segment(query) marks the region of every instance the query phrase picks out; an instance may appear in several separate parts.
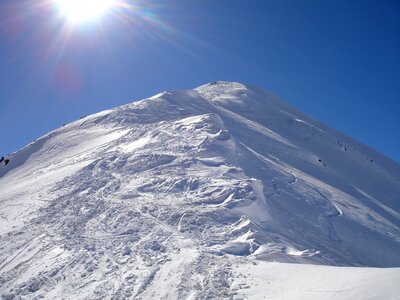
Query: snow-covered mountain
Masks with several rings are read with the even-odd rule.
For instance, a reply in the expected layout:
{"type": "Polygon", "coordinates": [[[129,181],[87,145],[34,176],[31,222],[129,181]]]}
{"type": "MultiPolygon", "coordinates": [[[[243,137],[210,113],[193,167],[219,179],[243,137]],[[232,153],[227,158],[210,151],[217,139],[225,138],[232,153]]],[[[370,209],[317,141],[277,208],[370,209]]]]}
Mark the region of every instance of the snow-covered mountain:
{"type": "MultiPolygon", "coordinates": [[[[390,287],[399,292],[395,284],[400,277],[400,269],[338,268],[328,266],[400,267],[400,166],[383,155],[324,125],[311,119],[270,93],[235,82],[216,82],[186,91],[168,91],[147,99],[85,117],[45,135],[9,157],[9,165],[0,165],[0,297],[6,299],[15,297],[59,299],[122,299],[126,298],[149,299],[195,299],[255,297],[268,294],[279,298],[278,289],[297,292],[280,286],[282,273],[300,270],[334,279],[330,284],[338,284],[337,277],[365,280],[367,286],[360,288],[358,281],[351,297],[361,297],[363,288],[377,289],[376,276],[384,279],[386,296],[393,296],[390,287]],[[305,267],[291,265],[286,263],[309,264],[305,267]]],[[[302,295],[306,298],[333,296],[321,293],[302,295]]]]}

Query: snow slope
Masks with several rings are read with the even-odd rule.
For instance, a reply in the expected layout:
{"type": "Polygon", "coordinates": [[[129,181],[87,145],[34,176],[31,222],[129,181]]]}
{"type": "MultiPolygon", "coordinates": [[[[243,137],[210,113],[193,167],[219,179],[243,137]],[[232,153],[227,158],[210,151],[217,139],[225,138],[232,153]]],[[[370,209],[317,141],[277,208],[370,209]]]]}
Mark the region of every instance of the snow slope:
{"type": "Polygon", "coordinates": [[[336,267],[332,267],[313,265],[257,262],[256,264],[243,264],[233,268],[234,272],[232,287],[233,290],[237,291],[236,298],[261,299],[302,299],[307,300],[314,299],[318,300],[333,299],[353,300],[356,299],[380,299],[393,300],[398,299],[400,293],[399,278],[399,270],[395,268],[384,269],[372,268],[336,267]]]}
{"type": "Polygon", "coordinates": [[[258,297],[265,291],[257,287],[269,276],[276,274],[274,286],[267,295],[277,298],[290,298],[295,294],[309,299],[310,294],[294,285],[305,269],[311,290],[315,291],[314,276],[326,273],[325,290],[346,288],[358,295],[371,291],[373,278],[379,275],[387,284],[386,296],[396,295],[395,283],[400,279],[400,269],[338,268],[329,266],[400,267],[400,166],[386,157],[346,136],[311,119],[271,94],[239,83],[227,82],[214,82],[189,91],[171,91],[137,102],[89,116],[55,130],[10,156],[10,165],[0,167],[0,294],[6,299],[15,297],[59,299],[107,298],[166,299],[186,299],[258,297]],[[247,274],[247,284],[238,280],[247,274]],[[287,291],[279,290],[282,285],[288,287],[287,291]],[[337,284],[332,281],[338,277],[342,278],[337,284]],[[286,272],[294,274],[285,278],[286,272]]]}

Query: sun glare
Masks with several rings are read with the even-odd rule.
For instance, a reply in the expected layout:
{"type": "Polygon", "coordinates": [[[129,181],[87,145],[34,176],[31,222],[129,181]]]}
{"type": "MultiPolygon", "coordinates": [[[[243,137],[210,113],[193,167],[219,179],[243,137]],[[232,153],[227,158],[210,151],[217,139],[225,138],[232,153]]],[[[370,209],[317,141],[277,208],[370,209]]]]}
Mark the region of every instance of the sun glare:
{"type": "Polygon", "coordinates": [[[99,18],[112,8],[114,0],[55,0],[62,14],[69,22],[74,23],[79,23],[83,22],[94,21],[99,18]]]}

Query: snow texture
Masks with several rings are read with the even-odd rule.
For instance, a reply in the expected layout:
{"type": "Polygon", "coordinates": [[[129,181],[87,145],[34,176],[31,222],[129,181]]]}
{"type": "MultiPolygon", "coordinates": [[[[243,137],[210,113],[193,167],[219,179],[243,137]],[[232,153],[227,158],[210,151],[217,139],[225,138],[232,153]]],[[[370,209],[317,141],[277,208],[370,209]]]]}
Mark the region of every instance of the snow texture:
{"type": "Polygon", "coordinates": [[[89,116],[55,130],[8,157],[9,165],[0,165],[0,299],[125,299],[233,299],[266,297],[270,299],[394,298],[399,295],[400,263],[400,166],[384,156],[344,135],[309,118],[272,94],[235,82],[215,82],[187,91],[168,91],[147,99],[89,116]],[[391,267],[385,270],[371,267],[391,267]]]}

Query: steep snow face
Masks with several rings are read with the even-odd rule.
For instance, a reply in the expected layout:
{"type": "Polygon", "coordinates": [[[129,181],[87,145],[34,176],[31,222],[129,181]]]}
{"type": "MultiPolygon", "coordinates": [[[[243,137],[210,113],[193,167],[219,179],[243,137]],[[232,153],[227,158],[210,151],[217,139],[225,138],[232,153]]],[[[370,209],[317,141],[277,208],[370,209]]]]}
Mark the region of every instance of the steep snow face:
{"type": "Polygon", "coordinates": [[[10,156],[10,163],[0,168],[0,292],[4,297],[44,295],[49,298],[59,298],[66,295],[70,298],[100,298],[110,294],[117,298],[222,298],[232,296],[231,278],[236,273],[231,264],[245,265],[256,260],[321,264],[328,265],[392,267],[400,266],[400,166],[377,152],[307,117],[272,94],[237,83],[216,82],[188,91],[170,91],[144,100],[86,117],[52,132],[10,156]]]}

